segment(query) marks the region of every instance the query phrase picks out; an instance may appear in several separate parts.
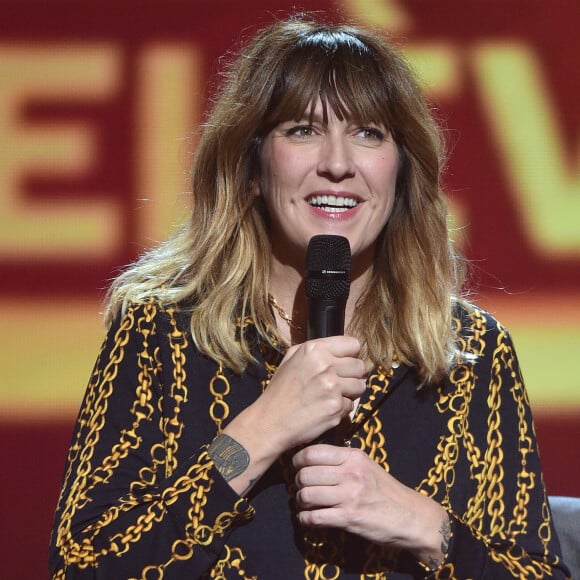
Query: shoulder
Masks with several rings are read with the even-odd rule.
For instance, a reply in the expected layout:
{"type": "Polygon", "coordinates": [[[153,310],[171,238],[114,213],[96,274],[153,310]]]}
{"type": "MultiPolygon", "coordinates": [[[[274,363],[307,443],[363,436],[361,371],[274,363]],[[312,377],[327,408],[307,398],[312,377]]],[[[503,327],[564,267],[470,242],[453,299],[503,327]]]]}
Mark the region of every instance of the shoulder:
{"type": "Polygon", "coordinates": [[[154,299],[126,303],[111,321],[109,327],[109,334],[120,331],[129,332],[134,331],[140,334],[172,334],[176,335],[189,333],[190,321],[190,312],[186,309],[175,304],[166,304],[154,299]]]}
{"type": "Polygon", "coordinates": [[[506,327],[491,314],[479,306],[469,303],[458,303],[454,313],[454,320],[457,330],[456,354],[453,367],[465,370],[472,369],[475,384],[485,387],[480,392],[487,392],[492,385],[510,385],[515,381],[519,384],[523,384],[517,355],[511,336],[506,327]]]}
{"type": "Polygon", "coordinates": [[[504,333],[508,332],[507,328],[489,312],[478,305],[466,300],[455,300],[453,307],[453,320],[457,329],[460,334],[477,332],[504,333]]]}
{"type": "Polygon", "coordinates": [[[463,353],[474,352],[480,355],[491,347],[502,345],[511,346],[511,338],[508,329],[488,311],[473,303],[463,300],[458,300],[454,303],[453,314],[453,322],[456,334],[463,353]]]}
{"type": "Polygon", "coordinates": [[[174,304],[166,304],[154,299],[129,302],[115,317],[110,325],[101,351],[103,356],[114,364],[123,361],[131,368],[147,369],[152,372],[164,383],[170,384],[175,369],[184,370],[186,363],[191,364],[198,360],[198,351],[193,341],[190,327],[191,313],[184,307],[174,304]]]}

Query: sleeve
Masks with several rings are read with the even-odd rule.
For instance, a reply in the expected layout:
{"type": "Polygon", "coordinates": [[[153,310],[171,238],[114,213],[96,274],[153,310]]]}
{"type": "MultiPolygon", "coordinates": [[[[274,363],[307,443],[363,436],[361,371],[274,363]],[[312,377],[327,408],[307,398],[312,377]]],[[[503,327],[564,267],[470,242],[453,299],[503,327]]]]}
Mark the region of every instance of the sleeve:
{"type": "MultiPolygon", "coordinates": [[[[469,339],[470,344],[479,343],[480,347],[477,360],[473,366],[475,381],[463,434],[464,447],[470,463],[468,470],[469,483],[463,482],[472,494],[456,503],[462,506],[460,514],[447,505],[451,522],[451,537],[446,559],[439,569],[429,574],[428,578],[478,578],[492,580],[522,578],[570,578],[570,573],[562,560],[559,544],[552,522],[543,480],[536,438],[528,399],[512,341],[506,329],[489,317],[469,339]]],[[[452,486],[457,489],[461,482],[455,481],[452,486]]]]}
{"type": "Polygon", "coordinates": [[[181,428],[164,415],[164,408],[182,405],[181,395],[163,386],[162,376],[176,371],[177,362],[160,360],[165,349],[160,347],[160,342],[170,340],[172,334],[161,329],[160,318],[166,314],[153,303],[132,306],[112,324],[95,365],[77,421],[67,461],[51,539],[50,570],[52,579],[166,578],[201,577],[217,559],[231,531],[253,517],[253,508],[233,491],[218,473],[203,446],[188,460],[177,464],[171,453],[175,429],[181,428]]]}

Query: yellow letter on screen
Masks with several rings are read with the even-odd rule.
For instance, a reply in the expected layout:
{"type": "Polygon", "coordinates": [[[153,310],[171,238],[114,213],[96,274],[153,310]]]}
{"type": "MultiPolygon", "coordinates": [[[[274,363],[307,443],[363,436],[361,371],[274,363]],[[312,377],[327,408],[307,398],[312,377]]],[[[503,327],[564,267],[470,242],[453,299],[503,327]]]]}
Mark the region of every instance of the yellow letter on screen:
{"type": "Polygon", "coordinates": [[[496,137],[506,175],[515,194],[519,212],[523,216],[529,237],[539,251],[547,255],[571,255],[580,253],[580,228],[577,223],[580,212],[580,181],[578,150],[567,165],[564,143],[558,131],[558,123],[550,98],[550,92],[543,79],[537,59],[533,51],[524,45],[515,44],[492,44],[481,46],[474,51],[475,69],[486,114],[496,137]]]}
{"type": "Polygon", "coordinates": [[[359,21],[372,26],[380,26],[391,31],[401,32],[412,27],[413,22],[411,16],[404,8],[399,0],[343,0],[344,9],[359,21]]]}
{"type": "Polygon", "coordinates": [[[0,259],[52,259],[106,255],[117,249],[120,217],[117,203],[104,197],[85,199],[81,190],[75,200],[56,200],[28,199],[22,189],[22,184],[27,175],[58,177],[82,176],[94,164],[96,157],[94,127],[76,120],[33,124],[23,118],[23,107],[28,103],[102,101],[115,96],[120,80],[120,56],[112,45],[87,45],[75,43],[35,46],[6,44],[0,47],[0,211],[0,259]]]}
{"type": "Polygon", "coordinates": [[[136,143],[137,177],[139,205],[138,233],[140,245],[147,247],[166,238],[185,215],[185,204],[180,194],[191,188],[189,175],[195,141],[191,136],[200,120],[201,55],[199,50],[188,44],[155,44],[147,47],[140,55],[137,70],[136,143]]]}

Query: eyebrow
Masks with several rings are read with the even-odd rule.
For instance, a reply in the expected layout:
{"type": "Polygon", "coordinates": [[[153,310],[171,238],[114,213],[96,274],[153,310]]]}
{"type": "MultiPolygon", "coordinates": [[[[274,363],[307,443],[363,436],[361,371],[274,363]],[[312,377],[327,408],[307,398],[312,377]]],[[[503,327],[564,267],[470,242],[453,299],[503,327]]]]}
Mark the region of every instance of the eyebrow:
{"type": "Polygon", "coordinates": [[[300,119],[297,119],[297,122],[313,122],[324,123],[324,115],[321,114],[316,112],[312,113],[313,114],[308,113],[308,110],[305,110],[303,114],[300,119]]]}
{"type": "MultiPolygon", "coordinates": [[[[287,121],[287,122],[308,123],[314,123],[312,122],[320,123],[324,125],[328,125],[328,116],[325,122],[324,115],[317,113],[309,114],[305,111],[301,118],[287,121]]],[[[368,125],[373,127],[382,128],[386,131],[391,132],[391,131],[386,124],[382,122],[370,121],[361,121],[354,118],[343,119],[348,123],[360,123],[363,125],[368,125]]]]}

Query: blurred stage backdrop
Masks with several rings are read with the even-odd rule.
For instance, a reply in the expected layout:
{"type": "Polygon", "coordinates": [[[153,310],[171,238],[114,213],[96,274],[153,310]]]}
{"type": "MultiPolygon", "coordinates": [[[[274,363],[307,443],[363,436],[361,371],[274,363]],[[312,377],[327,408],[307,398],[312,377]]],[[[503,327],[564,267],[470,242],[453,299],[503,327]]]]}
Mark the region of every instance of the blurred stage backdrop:
{"type": "Polygon", "coordinates": [[[446,182],[461,246],[474,265],[472,276],[481,303],[508,325],[515,340],[535,415],[548,491],[552,494],[580,495],[580,111],[580,78],[578,70],[580,6],[576,0],[319,0],[298,4],[289,0],[104,0],[66,1],[0,0],[0,333],[1,567],[3,578],[33,579],[46,577],[46,554],[51,521],[75,416],[103,334],[101,318],[103,288],[118,269],[168,233],[181,216],[189,166],[197,132],[221,57],[260,27],[296,9],[321,10],[393,32],[415,66],[446,130],[450,153],[446,182]]]}

